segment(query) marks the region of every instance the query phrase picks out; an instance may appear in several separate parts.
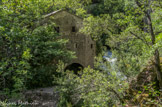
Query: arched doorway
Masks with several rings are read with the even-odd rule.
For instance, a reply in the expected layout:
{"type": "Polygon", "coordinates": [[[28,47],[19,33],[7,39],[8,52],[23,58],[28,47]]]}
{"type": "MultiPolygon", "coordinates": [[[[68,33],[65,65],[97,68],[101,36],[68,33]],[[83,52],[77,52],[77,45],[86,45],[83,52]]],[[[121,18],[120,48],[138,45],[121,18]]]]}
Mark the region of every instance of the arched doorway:
{"type": "Polygon", "coordinates": [[[78,71],[80,71],[84,68],[81,64],[77,63],[73,63],[69,65],[65,68],[65,71],[68,70],[72,71],[76,74],[78,74],[78,71]]]}

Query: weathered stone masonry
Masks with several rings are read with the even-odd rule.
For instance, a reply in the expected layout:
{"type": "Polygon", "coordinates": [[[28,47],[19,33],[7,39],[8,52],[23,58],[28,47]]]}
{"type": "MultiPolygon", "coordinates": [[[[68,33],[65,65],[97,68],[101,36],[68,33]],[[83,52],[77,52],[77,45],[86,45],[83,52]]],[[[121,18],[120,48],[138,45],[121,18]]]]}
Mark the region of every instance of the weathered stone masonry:
{"type": "Polygon", "coordinates": [[[67,46],[68,49],[74,51],[76,54],[77,58],[72,60],[72,61],[67,64],[67,66],[71,65],[72,64],[79,64],[84,67],[86,67],[90,65],[93,69],[94,65],[95,49],[96,46],[95,43],[91,38],[90,36],[84,34],[79,32],[79,31],[83,25],[83,19],[66,11],[62,10],[58,10],[60,11],[56,11],[45,16],[47,18],[49,18],[56,23],[57,27],[55,28],[57,32],[59,32],[61,34],[61,38],[64,38],[69,39],[67,46]]]}

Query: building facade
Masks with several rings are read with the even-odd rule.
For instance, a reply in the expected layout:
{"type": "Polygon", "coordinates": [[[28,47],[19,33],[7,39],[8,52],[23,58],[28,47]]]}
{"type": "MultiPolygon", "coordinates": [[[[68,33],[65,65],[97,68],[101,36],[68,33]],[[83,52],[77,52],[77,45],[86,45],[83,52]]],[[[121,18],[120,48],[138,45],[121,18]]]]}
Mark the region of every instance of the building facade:
{"type": "Polygon", "coordinates": [[[77,58],[74,59],[66,65],[67,68],[71,66],[75,67],[80,66],[84,68],[90,66],[92,69],[94,66],[94,62],[95,52],[96,46],[95,41],[92,40],[90,36],[84,34],[79,32],[79,31],[83,26],[83,19],[75,15],[63,10],[59,10],[51,13],[45,16],[46,18],[46,20],[51,20],[55,23],[57,27],[55,29],[59,34],[60,32],[61,38],[65,38],[69,40],[69,42],[67,44],[67,48],[70,50],[75,52],[77,58]]]}

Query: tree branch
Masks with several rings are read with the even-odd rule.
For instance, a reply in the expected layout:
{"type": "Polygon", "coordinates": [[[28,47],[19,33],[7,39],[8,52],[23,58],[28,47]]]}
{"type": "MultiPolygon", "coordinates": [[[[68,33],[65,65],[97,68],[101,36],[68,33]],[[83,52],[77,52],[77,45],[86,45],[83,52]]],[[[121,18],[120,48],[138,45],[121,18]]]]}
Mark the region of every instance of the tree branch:
{"type": "Polygon", "coordinates": [[[144,39],[138,36],[137,35],[130,31],[130,33],[138,39],[140,39],[142,41],[149,47],[149,46],[148,42],[144,39]]]}

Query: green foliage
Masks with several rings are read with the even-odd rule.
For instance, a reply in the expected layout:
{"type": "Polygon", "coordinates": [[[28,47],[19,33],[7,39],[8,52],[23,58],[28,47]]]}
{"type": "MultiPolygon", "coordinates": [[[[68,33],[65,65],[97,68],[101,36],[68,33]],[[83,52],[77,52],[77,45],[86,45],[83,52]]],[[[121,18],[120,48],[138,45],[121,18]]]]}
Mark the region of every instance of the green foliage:
{"type": "Polygon", "coordinates": [[[160,106],[161,104],[161,94],[159,90],[157,90],[156,83],[157,82],[153,82],[153,83],[148,84],[142,87],[142,90],[138,91],[137,94],[134,90],[134,93],[136,93],[133,97],[131,94],[132,100],[133,101],[139,105],[142,106],[149,106],[147,107],[154,106],[160,106]]]}
{"type": "MultiPolygon", "coordinates": [[[[160,15],[155,18],[156,17],[152,17],[151,20],[151,22],[147,21],[148,19],[148,15],[145,13],[150,9],[148,5],[146,4],[149,0],[145,0],[147,1],[146,3],[139,0],[139,4],[134,2],[134,5],[131,7],[130,8],[127,4],[126,10],[126,14],[121,17],[118,21],[121,25],[125,27],[125,29],[122,29],[122,32],[116,36],[112,35],[110,40],[109,42],[111,46],[117,48],[116,56],[117,56],[121,57],[119,59],[125,59],[123,60],[125,64],[122,68],[123,68],[127,67],[124,70],[128,70],[128,72],[131,72],[131,76],[134,73],[138,73],[142,67],[143,66],[148,63],[146,61],[150,60],[154,55],[155,49],[161,49],[161,43],[159,42],[155,44],[152,44],[153,38],[152,40],[153,36],[151,33],[150,24],[147,23],[152,23],[153,26],[154,28],[153,30],[155,35],[158,34],[157,27],[158,29],[160,28],[158,24],[156,25],[153,24],[154,22],[159,21],[156,19],[160,19],[160,15]],[[126,65],[130,65],[129,67],[133,67],[130,69],[129,70],[128,66],[125,66],[126,65]],[[124,51],[122,55],[121,50],[122,51],[124,51]],[[125,56],[122,58],[121,58],[122,56],[123,55],[125,56]],[[134,68],[138,68],[139,69],[134,69],[134,68]],[[131,59],[135,59],[134,61],[131,59]],[[140,4],[141,6],[141,7],[139,6],[140,4]],[[129,56],[130,54],[130,58],[129,56]]],[[[161,41],[160,36],[155,36],[155,40],[160,41],[161,41]]],[[[154,7],[153,9],[156,12],[150,13],[152,15],[158,13],[154,7]]],[[[151,4],[149,5],[153,6],[155,5],[151,4]]]]}
{"type": "Polygon", "coordinates": [[[108,20],[111,19],[109,15],[102,15],[101,17],[97,16],[98,17],[90,16],[84,19],[84,26],[85,26],[81,31],[87,34],[92,36],[92,38],[96,40],[100,39],[101,35],[105,34],[110,35],[113,31],[113,24],[111,23],[114,23],[108,20]]]}
{"type": "Polygon", "coordinates": [[[58,60],[69,61],[73,57],[73,53],[65,49],[65,44],[69,41],[61,39],[57,39],[59,35],[55,32],[53,23],[49,23],[47,26],[43,26],[37,27],[39,20],[43,20],[41,16],[54,10],[53,6],[51,9],[51,5],[53,2],[53,0],[48,1],[40,0],[26,0],[22,2],[21,0],[2,0],[0,8],[0,45],[1,43],[0,50],[0,90],[9,97],[11,95],[18,95],[15,93],[21,93],[27,88],[32,88],[41,86],[48,86],[52,84],[53,79],[51,75],[55,73],[56,64],[58,60]]]}
{"type": "Polygon", "coordinates": [[[53,6],[58,9],[65,9],[79,16],[84,18],[85,16],[86,18],[87,13],[86,8],[85,10],[86,6],[88,6],[91,2],[91,0],[53,0],[54,2],[53,6]]]}
{"type": "MultiPolygon", "coordinates": [[[[43,87],[52,85],[53,80],[54,84],[58,84],[57,90],[60,91],[60,97],[59,106],[112,106],[120,103],[124,103],[124,91],[127,87],[129,82],[136,76],[152,57],[156,49],[162,51],[162,13],[161,15],[162,8],[160,0],[97,0],[97,3],[91,0],[13,0],[1,0],[0,3],[0,74],[0,95],[15,96],[27,89],[32,88],[43,87]],[[65,9],[83,18],[84,18],[84,28],[80,31],[86,34],[92,36],[93,39],[97,41],[97,55],[102,56],[103,45],[109,46],[112,48],[113,54],[117,59],[114,65],[110,62],[104,63],[102,58],[98,57],[95,65],[96,69],[86,68],[80,72],[80,76],[75,75],[72,71],[68,71],[64,72],[64,66],[61,62],[57,69],[57,63],[61,60],[66,63],[72,58],[74,53],[67,50],[65,46],[68,40],[60,39],[58,34],[54,31],[55,24],[50,22],[46,25],[42,26],[38,26],[44,15],[59,9],[65,9]],[[152,25],[155,41],[150,31],[151,30],[150,25],[152,25]],[[92,14],[86,14],[90,12],[92,14]]],[[[159,92],[153,88],[152,85],[145,88],[154,99],[154,100],[147,99],[148,102],[159,104],[159,92]]],[[[142,95],[143,91],[139,90],[137,96],[142,95]]],[[[6,102],[0,102],[1,105],[6,106],[6,102]]]]}
{"type": "MultiPolygon", "coordinates": [[[[105,43],[112,48],[113,54],[117,59],[115,72],[119,71],[123,73],[127,77],[128,83],[140,73],[141,69],[147,65],[149,60],[152,60],[157,49],[161,51],[162,50],[161,46],[161,25],[160,23],[162,22],[161,17],[161,1],[158,0],[154,1],[150,0],[150,4],[149,5],[149,0],[127,0],[126,2],[125,0],[125,5],[122,10],[123,11],[119,11],[112,13],[114,14],[110,13],[102,12],[105,14],[96,16],[97,17],[91,16],[87,17],[84,22],[84,29],[82,29],[83,32],[88,34],[92,36],[95,40],[99,41],[102,43],[103,36],[101,35],[108,35],[106,39],[107,39],[105,43]],[[151,25],[153,30],[153,35],[151,32],[151,25]],[[155,36],[155,44],[154,41],[154,34],[155,36]]],[[[116,1],[111,2],[110,0],[107,5],[111,7],[111,3],[116,2],[116,1]]],[[[120,5],[115,5],[116,7],[119,6],[119,9],[122,5],[118,4],[120,5]]],[[[99,8],[103,11],[104,9],[99,8]]]]}
{"type": "Polygon", "coordinates": [[[74,106],[111,106],[118,103],[119,102],[123,103],[122,99],[123,95],[124,88],[125,88],[127,84],[125,80],[120,78],[116,72],[112,70],[111,72],[107,71],[108,70],[104,71],[94,70],[88,67],[89,68],[85,68],[82,72],[81,70],[79,76],[75,75],[72,71],[66,71],[65,73],[63,69],[64,67],[62,63],[58,66],[58,68],[57,72],[61,73],[61,75],[57,77],[56,81],[53,82],[56,82],[58,84],[57,89],[57,91],[59,91],[61,96],[60,99],[59,106],[66,106],[67,102],[71,103],[74,106]]]}
{"type": "Polygon", "coordinates": [[[98,48],[98,44],[102,44],[111,47],[113,52],[114,56],[116,56],[118,60],[116,64],[118,65],[118,70],[124,72],[129,78],[133,77],[139,73],[141,68],[146,65],[148,60],[152,59],[152,56],[154,56],[155,49],[157,49],[161,50],[161,35],[160,33],[161,25],[160,23],[162,22],[161,17],[161,13],[159,13],[161,9],[161,7],[158,0],[156,1],[152,1],[150,5],[152,9],[151,18],[152,23],[155,36],[156,43],[152,45],[152,37],[150,31],[150,26],[148,20],[147,14],[146,13],[147,11],[151,11],[148,4],[148,0],[143,1],[139,0],[131,0],[124,1],[120,0],[114,1],[109,0],[104,2],[106,6],[107,3],[108,7],[114,6],[113,10],[116,6],[118,8],[122,8],[122,11],[112,11],[115,13],[107,12],[109,13],[104,12],[104,14],[96,16],[97,17],[91,16],[87,17],[84,21],[84,25],[85,27],[81,31],[85,33],[92,36],[96,41],[97,39],[97,45],[98,49],[103,48],[102,45],[98,48]],[[115,6],[112,4],[114,3],[116,4],[115,6]],[[138,5],[137,1],[140,3],[138,5]],[[142,6],[140,8],[139,5],[142,6]]]}
{"type": "Polygon", "coordinates": [[[107,14],[112,15],[119,12],[124,12],[123,9],[125,8],[123,8],[125,4],[124,5],[125,1],[123,0],[95,0],[99,2],[95,3],[92,2],[92,5],[89,6],[88,9],[91,13],[92,14],[95,16],[98,16],[102,14],[107,14]]]}
{"type": "Polygon", "coordinates": [[[68,41],[66,40],[56,38],[60,36],[53,30],[54,26],[53,24],[50,24],[46,26],[42,26],[37,28],[32,32],[32,36],[30,41],[29,44],[28,44],[31,50],[32,55],[32,59],[30,61],[31,66],[32,64],[32,68],[29,70],[31,71],[30,76],[31,74],[29,85],[31,88],[36,87],[43,87],[52,85],[52,80],[53,80],[51,75],[55,74],[56,66],[53,64],[56,64],[58,60],[62,60],[61,59],[65,62],[67,62],[72,58],[74,53],[70,51],[67,50],[65,46],[68,41]],[[34,80],[32,79],[35,78],[34,80]]]}
{"type": "Polygon", "coordinates": [[[5,107],[7,107],[7,103],[5,102],[0,101],[0,106],[5,107]]]}

